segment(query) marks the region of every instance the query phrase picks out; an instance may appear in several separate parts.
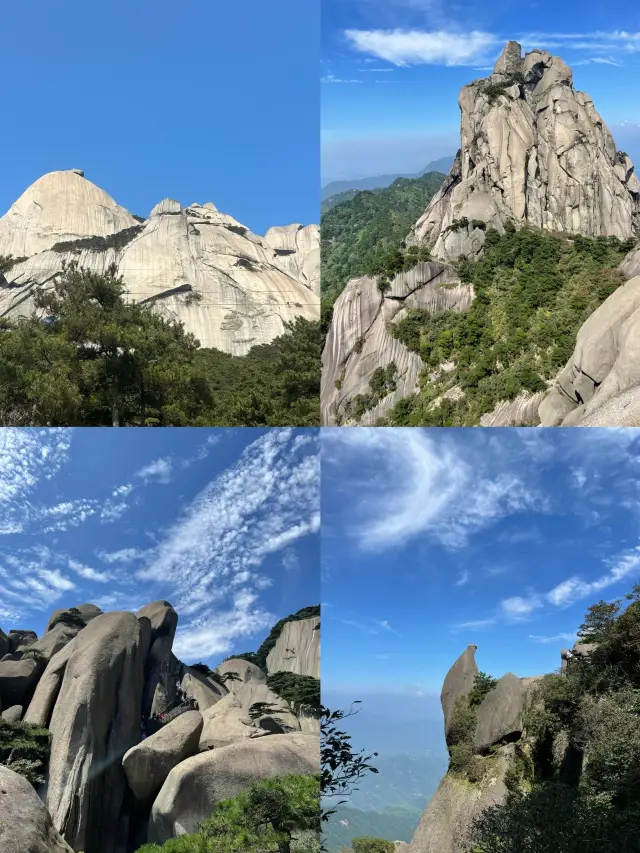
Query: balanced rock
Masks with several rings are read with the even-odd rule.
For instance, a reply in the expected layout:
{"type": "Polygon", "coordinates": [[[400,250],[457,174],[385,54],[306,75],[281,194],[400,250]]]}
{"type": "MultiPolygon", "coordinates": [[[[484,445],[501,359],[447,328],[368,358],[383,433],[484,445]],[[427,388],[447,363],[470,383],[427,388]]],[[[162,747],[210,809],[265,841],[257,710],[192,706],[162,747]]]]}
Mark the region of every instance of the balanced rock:
{"type": "Polygon", "coordinates": [[[470,645],[455,662],[446,675],[441,692],[441,703],[444,717],[445,735],[448,735],[453,710],[457,699],[468,694],[474,686],[475,678],[479,671],[475,661],[475,652],[478,646],[470,645]]]}
{"type": "Polygon", "coordinates": [[[129,785],[139,803],[145,803],[159,791],[170,771],[182,761],[198,752],[198,745],[203,725],[202,715],[197,711],[187,711],[171,721],[157,732],[130,749],[124,756],[122,762],[129,785]]]}
{"type": "Polygon", "coordinates": [[[58,698],[55,704],[49,727],[52,735],[46,801],[54,823],[74,849],[100,853],[108,853],[124,847],[128,829],[123,812],[128,783],[122,765],[122,757],[139,740],[144,662],[148,651],[150,638],[149,622],[126,612],[109,612],[94,618],[74,639],[74,648],[66,665],[58,698]]]}
{"type": "Polygon", "coordinates": [[[292,774],[311,775],[319,773],[320,766],[319,741],[317,737],[299,734],[283,734],[245,741],[205,752],[185,760],[170,772],[152,807],[149,829],[149,841],[161,844],[173,837],[196,831],[199,824],[209,816],[218,802],[233,797],[256,782],[264,779],[292,774]]]}
{"type": "Polygon", "coordinates": [[[525,698],[525,692],[521,679],[510,672],[498,680],[497,684],[484,698],[476,710],[477,723],[474,738],[474,748],[479,751],[486,751],[492,746],[507,740],[517,739],[522,733],[525,698]]]}
{"type": "Polygon", "coordinates": [[[54,827],[48,811],[27,779],[4,766],[0,765],[0,849],[5,853],[73,853],[72,849],[61,837],[54,827]]]}
{"type": "Polygon", "coordinates": [[[178,614],[169,602],[163,600],[159,600],[146,605],[135,614],[139,618],[145,618],[149,619],[151,626],[151,640],[152,644],[159,636],[167,636],[172,639],[174,638],[178,620],[178,614]]]}
{"type": "MultiPolygon", "coordinates": [[[[99,615],[103,612],[100,608],[93,604],[85,603],[86,604],[81,604],[74,608],[79,616],[84,621],[85,625],[92,619],[99,615]]],[[[47,625],[46,632],[50,631],[57,619],[65,613],[67,613],[69,609],[63,608],[54,611],[51,616],[47,625]]]]}

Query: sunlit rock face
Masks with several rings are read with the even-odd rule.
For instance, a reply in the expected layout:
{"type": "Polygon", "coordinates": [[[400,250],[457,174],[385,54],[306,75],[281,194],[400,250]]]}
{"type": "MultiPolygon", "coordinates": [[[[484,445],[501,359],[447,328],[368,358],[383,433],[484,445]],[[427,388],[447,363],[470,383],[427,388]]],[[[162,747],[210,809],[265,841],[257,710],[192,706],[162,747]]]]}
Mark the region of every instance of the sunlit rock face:
{"type": "Polygon", "coordinates": [[[409,243],[423,243],[432,249],[432,256],[451,261],[463,256],[476,258],[483,245],[484,231],[479,222],[502,232],[505,221],[525,222],[541,229],[594,236],[609,235],[624,239],[640,233],[640,185],[631,160],[625,153],[617,150],[612,136],[588,95],[573,88],[572,72],[561,59],[537,49],[522,57],[519,43],[509,41],[489,78],[477,80],[462,88],[459,99],[461,114],[461,149],[447,179],[409,235],[409,243]]]}
{"type": "Polygon", "coordinates": [[[232,217],[219,212],[212,203],[182,207],[179,202],[166,198],[153,208],[147,221],[133,216],[77,170],[51,172],[35,182],[0,220],[0,256],[12,255],[15,261],[0,282],[0,316],[24,316],[32,312],[34,291],[47,286],[61,270],[64,262],[77,261],[81,266],[100,273],[115,263],[132,301],[152,303],[157,310],[181,322],[206,347],[214,347],[238,356],[246,353],[252,346],[267,343],[284,332],[286,325],[300,315],[310,320],[319,320],[319,228],[296,225],[270,229],[266,238],[259,237],[232,217]]]}

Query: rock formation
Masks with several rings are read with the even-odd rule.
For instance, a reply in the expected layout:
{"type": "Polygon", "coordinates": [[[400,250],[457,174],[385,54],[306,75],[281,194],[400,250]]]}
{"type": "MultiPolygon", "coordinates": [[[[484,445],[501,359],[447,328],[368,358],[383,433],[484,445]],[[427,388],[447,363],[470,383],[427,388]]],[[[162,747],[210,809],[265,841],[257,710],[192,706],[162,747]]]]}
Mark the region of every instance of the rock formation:
{"type": "Polygon", "coordinates": [[[279,636],[274,647],[267,656],[267,667],[269,674],[277,672],[288,672],[320,678],[320,646],[319,639],[320,617],[311,617],[287,622],[279,636]]]}
{"type": "Polygon", "coordinates": [[[476,80],[462,88],[459,99],[461,114],[461,148],[448,178],[410,234],[408,243],[425,243],[436,257],[446,261],[478,256],[484,241],[484,228],[492,227],[501,232],[507,219],[550,231],[576,233],[588,236],[609,235],[624,239],[640,234],[640,185],[630,158],[619,150],[588,95],[574,90],[571,70],[561,60],[542,50],[531,51],[522,58],[520,44],[509,41],[489,78],[476,80]]]}
{"type": "MultiPolygon", "coordinates": [[[[30,631],[0,632],[7,648],[26,648],[24,659],[0,661],[0,726],[21,720],[50,730],[50,755],[39,797],[30,783],[7,766],[0,765],[0,851],[10,853],[128,853],[147,840],[163,840],[193,829],[210,814],[216,803],[265,778],[292,773],[314,774],[319,771],[319,722],[280,697],[267,684],[267,674],[254,664],[235,657],[223,663],[215,673],[182,663],[171,651],[179,616],[168,601],[155,601],[135,613],[101,611],[92,605],[79,606],[84,628],[65,611],[55,611],[42,638],[30,631]]],[[[318,617],[283,624],[270,656],[273,671],[305,673],[319,670],[318,617]],[[298,650],[293,664],[287,661],[287,644],[296,641],[298,650]]]]}
{"type": "Polygon", "coordinates": [[[363,277],[349,282],[334,304],[332,321],[323,352],[321,407],[322,424],[326,426],[343,425],[372,425],[400,400],[418,390],[418,380],[423,368],[422,359],[389,333],[389,327],[403,319],[411,309],[423,309],[435,313],[466,310],[473,300],[473,287],[461,284],[453,268],[430,261],[392,278],[388,291],[381,292],[376,277],[363,277]],[[354,399],[370,392],[370,380],[377,369],[389,369],[392,364],[396,366],[389,390],[359,417],[354,417],[354,399]]]}
{"type": "Polygon", "coordinates": [[[441,703],[443,712],[445,731],[445,736],[448,737],[452,713],[457,700],[461,697],[467,695],[473,687],[478,670],[475,660],[475,653],[477,646],[470,644],[460,657],[455,662],[445,677],[441,693],[441,703]]]}
{"type": "Polygon", "coordinates": [[[61,271],[63,262],[77,261],[80,266],[101,273],[115,263],[132,300],[149,304],[181,322],[206,347],[214,347],[238,356],[246,353],[252,346],[269,342],[284,331],[284,324],[300,316],[313,320],[319,319],[318,281],[319,233],[317,226],[294,225],[270,229],[266,238],[258,237],[232,217],[218,212],[212,203],[182,207],[178,202],[167,198],[154,207],[146,221],[133,216],[75,169],[45,174],[26,190],[0,221],[0,256],[13,255],[14,262],[0,283],[0,317],[14,318],[32,313],[34,293],[38,287],[45,287],[61,271]]]}

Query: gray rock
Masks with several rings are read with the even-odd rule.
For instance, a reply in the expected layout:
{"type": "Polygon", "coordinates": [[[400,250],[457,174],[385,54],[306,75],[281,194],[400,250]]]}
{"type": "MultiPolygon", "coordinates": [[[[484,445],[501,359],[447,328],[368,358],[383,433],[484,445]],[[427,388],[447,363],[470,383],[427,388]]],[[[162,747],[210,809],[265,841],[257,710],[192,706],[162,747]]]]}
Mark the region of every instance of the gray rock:
{"type": "MultiPolygon", "coordinates": [[[[86,626],[89,621],[99,615],[103,612],[100,608],[95,605],[88,603],[78,605],[75,609],[79,612],[86,626]]],[[[55,620],[62,614],[68,611],[69,608],[63,608],[54,611],[51,616],[47,625],[46,632],[50,631],[55,620]]]]}
{"type": "Polygon", "coordinates": [[[128,830],[124,809],[127,781],[122,765],[123,755],[139,740],[144,661],[148,651],[150,632],[148,619],[138,620],[132,613],[110,612],[96,617],[75,637],[73,650],[68,660],[49,726],[52,736],[46,795],[46,803],[55,825],[74,849],[102,853],[124,848],[128,830]]]}
{"type": "Polygon", "coordinates": [[[320,617],[312,617],[307,619],[286,622],[273,648],[267,656],[267,667],[269,674],[277,672],[291,672],[320,679],[320,617]]]}
{"type": "Polygon", "coordinates": [[[0,699],[3,707],[10,707],[14,705],[28,705],[31,700],[39,678],[45,668],[45,662],[27,658],[23,660],[14,661],[10,660],[0,662],[0,699]]]}
{"type": "Polygon", "coordinates": [[[38,652],[45,660],[48,663],[54,655],[70,642],[82,629],[78,627],[72,627],[59,623],[44,634],[42,638],[38,640],[30,646],[29,650],[38,652]]]}
{"type": "Polygon", "coordinates": [[[499,679],[496,687],[487,694],[476,710],[477,723],[474,738],[474,748],[479,751],[486,751],[492,746],[506,740],[516,739],[522,734],[525,693],[521,680],[510,672],[499,679]]]}
{"type": "Polygon", "coordinates": [[[23,712],[23,707],[20,705],[15,705],[8,708],[2,712],[1,718],[9,722],[17,722],[21,720],[23,712]]]}
{"type": "Polygon", "coordinates": [[[143,804],[149,801],[161,788],[170,771],[187,758],[197,753],[200,736],[203,726],[203,716],[197,711],[187,711],[170,722],[157,732],[130,749],[124,756],[122,764],[130,787],[138,801],[143,804]]]}
{"type": "Polygon", "coordinates": [[[474,685],[475,677],[479,672],[475,660],[476,645],[470,645],[455,662],[446,675],[441,692],[441,703],[444,717],[445,731],[445,737],[449,732],[452,712],[457,699],[469,693],[474,685]]]}
{"type": "MultiPolygon", "coordinates": [[[[271,707],[264,716],[272,717],[278,725],[289,731],[295,731],[300,730],[300,722],[286,701],[282,699],[267,686],[265,674],[255,665],[241,659],[231,659],[218,666],[217,670],[220,675],[233,672],[238,676],[238,680],[227,680],[225,686],[239,699],[245,714],[249,711],[254,704],[261,703],[271,707]]],[[[259,719],[255,722],[259,725],[259,719]]]]}
{"type": "Polygon", "coordinates": [[[486,232],[456,224],[461,220],[480,220],[501,232],[505,222],[528,223],[543,230],[626,239],[640,232],[640,185],[629,157],[616,150],[615,142],[587,94],[574,90],[571,70],[558,58],[538,49],[520,59],[520,45],[509,41],[489,79],[476,80],[462,88],[459,99],[461,114],[461,152],[447,180],[407,238],[408,243],[424,243],[435,257],[449,262],[463,256],[478,256],[486,232]],[[485,90],[488,84],[505,86],[502,94],[491,100],[485,90]],[[509,80],[514,72],[522,72],[525,84],[509,80]]]}
{"type": "Polygon", "coordinates": [[[170,772],[152,807],[149,829],[149,841],[161,844],[170,838],[195,831],[198,825],[209,816],[218,802],[235,796],[255,782],[268,778],[293,774],[310,775],[318,773],[320,765],[319,738],[301,734],[270,735],[257,740],[245,741],[209,751],[187,759],[170,772]]]}
{"type": "Polygon", "coordinates": [[[38,683],[25,715],[25,721],[37,725],[48,727],[58,695],[67,664],[75,648],[75,638],[52,657],[38,683]]]}
{"type": "Polygon", "coordinates": [[[479,785],[471,785],[449,773],[445,775],[425,811],[413,836],[409,849],[410,853],[466,853],[471,845],[469,837],[473,822],[481,813],[491,806],[500,805],[505,801],[507,794],[504,778],[506,771],[514,758],[514,747],[512,743],[499,748],[496,759],[487,769],[487,775],[479,785]]]}
{"type": "Polygon", "coordinates": [[[39,639],[35,631],[29,630],[10,630],[8,635],[9,647],[10,652],[24,651],[39,639]]]}
{"type": "Polygon", "coordinates": [[[0,765],[0,849],[5,853],[73,853],[72,849],[61,837],[54,827],[50,816],[31,784],[25,778],[6,767],[0,765]]]}
{"type": "Polygon", "coordinates": [[[0,661],[5,655],[9,654],[10,646],[8,638],[6,634],[0,628],[0,661]]]}
{"type": "MultiPolygon", "coordinates": [[[[198,749],[202,751],[229,746],[229,745],[258,735],[259,731],[243,709],[240,699],[231,693],[203,712],[203,726],[198,749]]],[[[282,728],[278,726],[277,733],[283,734],[282,728]]]]}
{"type": "Polygon", "coordinates": [[[165,198],[153,208],[150,214],[150,218],[168,214],[179,214],[182,212],[182,208],[179,202],[173,199],[165,198]]]}
{"type": "Polygon", "coordinates": [[[163,636],[159,636],[152,642],[145,668],[145,679],[142,703],[142,714],[146,719],[152,712],[159,713],[164,712],[169,703],[168,699],[157,703],[163,707],[154,707],[154,699],[159,688],[166,694],[165,682],[168,682],[168,673],[173,637],[170,633],[163,636]]]}
{"type": "Polygon", "coordinates": [[[178,615],[173,607],[169,602],[163,600],[160,600],[147,604],[136,613],[137,618],[145,618],[149,619],[151,626],[151,644],[160,636],[169,636],[173,641],[178,621],[178,615]]]}
{"type": "Polygon", "coordinates": [[[188,667],[185,667],[181,687],[188,697],[196,701],[198,709],[203,712],[218,702],[224,696],[228,695],[228,690],[207,678],[199,672],[188,667]]]}

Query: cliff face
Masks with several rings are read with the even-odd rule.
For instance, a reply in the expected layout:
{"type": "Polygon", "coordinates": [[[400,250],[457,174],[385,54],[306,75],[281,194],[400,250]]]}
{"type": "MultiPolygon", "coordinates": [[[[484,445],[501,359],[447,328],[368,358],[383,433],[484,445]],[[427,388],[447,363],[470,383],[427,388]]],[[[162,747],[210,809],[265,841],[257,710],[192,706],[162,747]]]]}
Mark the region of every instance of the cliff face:
{"type": "Polygon", "coordinates": [[[413,229],[407,242],[427,244],[434,256],[446,261],[477,256],[484,240],[484,231],[473,220],[502,231],[504,222],[511,220],[551,231],[577,233],[588,236],[609,235],[625,239],[640,233],[640,185],[630,158],[619,150],[588,95],[574,90],[571,70],[559,58],[537,49],[522,57],[520,44],[509,41],[489,78],[474,81],[462,88],[459,99],[461,114],[461,150],[444,185],[413,229]]]}
{"type": "Polygon", "coordinates": [[[267,659],[267,667],[269,674],[280,672],[290,672],[320,679],[320,617],[311,618],[292,621],[286,623],[267,659]]]}
{"type": "MultiPolygon", "coordinates": [[[[219,800],[234,795],[258,780],[290,773],[316,774],[319,766],[319,721],[310,714],[298,716],[293,707],[267,686],[267,675],[252,663],[234,658],[221,665],[215,674],[183,664],[171,652],[179,616],[168,601],[155,601],[137,612],[103,612],[92,605],[81,605],[74,614],[58,611],[41,640],[31,632],[10,632],[4,648],[15,648],[0,659],[0,726],[21,721],[50,730],[49,762],[38,753],[46,783],[41,789],[42,804],[28,782],[11,769],[15,758],[4,747],[0,756],[0,775],[6,796],[0,797],[0,815],[11,822],[7,853],[82,850],[86,853],[126,853],[150,838],[161,843],[186,831],[193,831],[212,811],[219,800]],[[28,801],[22,797],[25,786],[31,791],[28,801]]],[[[282,641],[299,643],[298,669],[319,669],[318,644],[312,640],[312,618],[281,634],[282,641]]],[[[47,734],[40,727],[33,732],[40,745],[47,734]]],[[[286,649],[272,651],[277,666],[286,649]]],[[[0,847],[4,852],[3,829],[0,824],[0,847]]],[[[23,740],[19,757],[25,757],[23,740]]]]}
{"type": "Polygon", "coordinates": [[[380,291],[376,277],[367,277],[351,280],[334,304],[332,321],[323,352],[323,375],[321,397],[321,413],[323,426],[346,425],[372,425],[400,400],[416,391],[423,366],[421,358],[389,333],[389,326],[400,321],[409,310],[418,308],[437,313],[449,310],[461,311],[467,309],[473,299],[473,287],[461,284],[453,268],[434,262],[428,262],[395,276],[384,294],[380,291]],[[362,414],[358,413],[356,397],[370,393],[370,381],[379,368],[393,373],[383,391],[362,414]]]}
{"type": "Polygon", "coordinates": [[[51,281],[66,262],[77,261],[80,266],[102,273],[113,263],[123,277],[132,301],[148,303],[184,324],[205,347],[213,347],[239,356],[255,345],[267,343],[284,332],[284,324],[301,316],[313,321],[319,318],[318,280],[319,234],[317,226],[272,228],[265,239],[254,234],[232,217],[221,213],[210,203],[185,207],[167,198],[154,207],[147,221],[139,221],[76,170],[51,172],[35,182],[0,220],[0,256],[12,255],[16,261],[0,280],[0,316],[14,317],[29,314],[33,308],[33,292],[51,281]]]}

